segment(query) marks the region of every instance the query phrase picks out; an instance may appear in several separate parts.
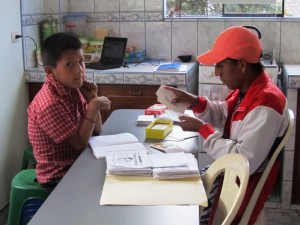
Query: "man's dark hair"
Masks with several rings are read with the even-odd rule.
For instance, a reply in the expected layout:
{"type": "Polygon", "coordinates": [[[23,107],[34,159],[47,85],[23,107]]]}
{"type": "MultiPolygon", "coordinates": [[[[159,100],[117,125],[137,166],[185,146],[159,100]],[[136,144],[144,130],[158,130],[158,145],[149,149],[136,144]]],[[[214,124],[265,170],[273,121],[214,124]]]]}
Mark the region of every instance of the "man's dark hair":
{"type": "Polygon", "coordinates": [[[47,38],[43,43],[41,49],[43,65],[45,66],[49,65],[55,68],[57,62],[61,56],[65,51],[70,49],[75,50],[79,50],[82,46],[81,42],[79,39],[75,34],[69,33],[59,32],[61,33],[56,33],[47,38]]]}

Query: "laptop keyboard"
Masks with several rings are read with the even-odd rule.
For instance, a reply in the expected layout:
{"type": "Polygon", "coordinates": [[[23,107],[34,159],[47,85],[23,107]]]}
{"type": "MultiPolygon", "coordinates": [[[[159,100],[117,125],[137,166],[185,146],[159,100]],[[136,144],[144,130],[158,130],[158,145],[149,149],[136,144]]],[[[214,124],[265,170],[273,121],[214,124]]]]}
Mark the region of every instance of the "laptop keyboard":
{"type": "Polygon", "coordinates": [[[98,62],[96,63],[92,63],[86,64],[86,68],[94,69],[99,70],[103,70],[116,68],[120,68],[122,66],[119,64],[102,64],[98,62]]]}

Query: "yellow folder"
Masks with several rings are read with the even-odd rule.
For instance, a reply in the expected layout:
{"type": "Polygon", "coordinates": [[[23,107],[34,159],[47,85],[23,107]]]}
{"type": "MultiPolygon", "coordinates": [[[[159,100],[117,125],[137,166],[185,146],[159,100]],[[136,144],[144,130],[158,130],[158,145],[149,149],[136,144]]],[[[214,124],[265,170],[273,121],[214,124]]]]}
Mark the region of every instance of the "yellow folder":
{"type": "Polygon", "coordinates": [[[159,180],[152,177],[123,176],[106,175],[106,177],[100,201],[100,205],[191,205],[189,204],[196,205],[207,206],[207,198],[201,178],[191,178],[167,180],[159,180]]]}

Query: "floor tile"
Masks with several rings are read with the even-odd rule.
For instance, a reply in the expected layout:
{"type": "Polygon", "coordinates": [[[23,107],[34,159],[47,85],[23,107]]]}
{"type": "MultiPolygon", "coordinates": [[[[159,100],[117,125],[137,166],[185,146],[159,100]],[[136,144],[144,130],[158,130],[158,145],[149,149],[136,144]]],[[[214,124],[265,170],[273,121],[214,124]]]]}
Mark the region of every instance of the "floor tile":
{"type": "Polygon", "coordinates": [[[300,225],[300,212],[296,210],[290,210],[272,209],[267,209],[266,207],[265,212],[265,225],[300,225]]]}

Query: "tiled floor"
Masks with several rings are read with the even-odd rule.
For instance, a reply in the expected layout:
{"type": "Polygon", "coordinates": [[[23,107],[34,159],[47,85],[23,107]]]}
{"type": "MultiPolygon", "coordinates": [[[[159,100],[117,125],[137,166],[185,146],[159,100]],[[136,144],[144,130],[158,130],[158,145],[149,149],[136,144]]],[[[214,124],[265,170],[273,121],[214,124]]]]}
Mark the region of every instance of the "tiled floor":
{"type": "Polygon", "coordinates": [[[265,211],[265,225],[300,225],[300,211],[296,210],[290,210],[272,209],[266,208],[265,211]]]}
{"type": "MultiPolygon", "coordinates": [[[[296,210],[286,210],[272,209],[266,208],[265,211],[265,225],[300,225],[300,211],[296,210]]],[[[7,221],[8,211],[8,207],[5,207],[0,213],[0,225],[6,225],[7,221]]]]}

